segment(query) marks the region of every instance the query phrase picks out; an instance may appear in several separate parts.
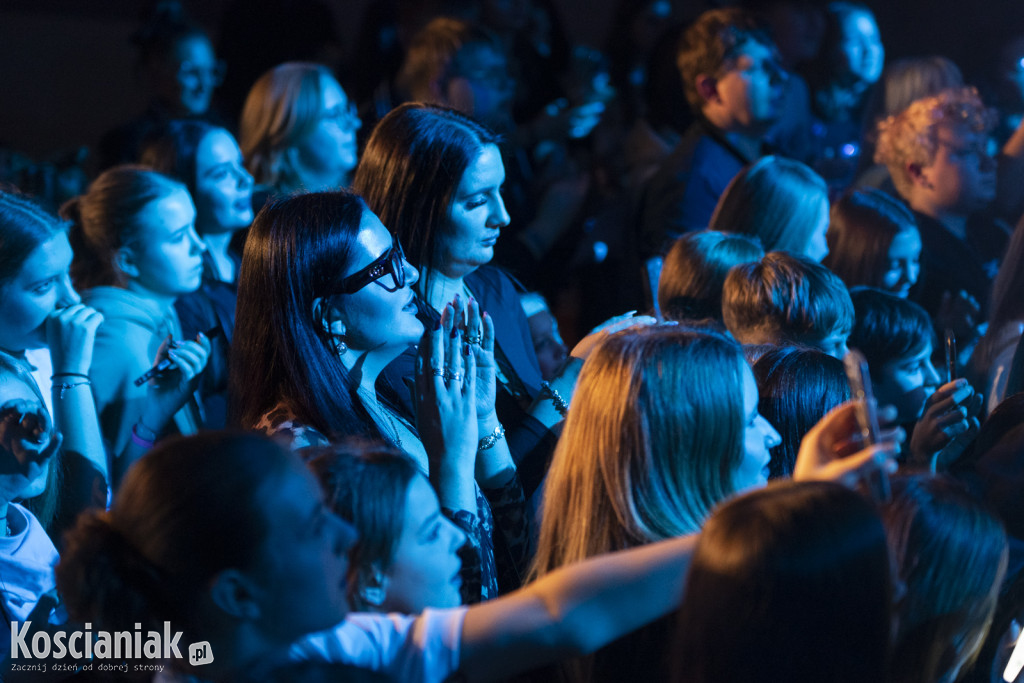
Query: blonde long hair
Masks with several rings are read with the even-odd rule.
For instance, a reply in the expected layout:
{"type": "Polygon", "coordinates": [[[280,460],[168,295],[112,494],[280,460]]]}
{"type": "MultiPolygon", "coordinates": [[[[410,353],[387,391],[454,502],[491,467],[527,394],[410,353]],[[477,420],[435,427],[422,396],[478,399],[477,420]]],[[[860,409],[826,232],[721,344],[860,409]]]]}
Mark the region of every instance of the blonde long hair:
{"type": "Polygon", "coordinates": [[[564,428],[547,479],[539,546],[532,573],[537,578],[563,565],[592,556],[697,531],[714,506],[734,492],[733,475],[743,456],[743,355],[738,345],[719,335],[668,325],[631,329],[610,336],[593,353],[583,367],[564,428]]]}

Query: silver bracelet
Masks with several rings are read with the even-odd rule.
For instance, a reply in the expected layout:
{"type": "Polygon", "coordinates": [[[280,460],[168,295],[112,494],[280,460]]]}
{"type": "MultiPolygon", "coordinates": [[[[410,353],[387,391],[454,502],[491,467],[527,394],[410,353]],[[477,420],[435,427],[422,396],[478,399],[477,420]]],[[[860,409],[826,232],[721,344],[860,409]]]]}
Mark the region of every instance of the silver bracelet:
{"type": "Polygon", "coordinates": [[[490,449],[505,436],[505,428],[499,423],[492,433],[480,439],[478,443],[478,452],[490,449]]]}
{"type": "Polygon", "coordinates": [[[66,390],[81,386],[91,386],[91,381],[87,379],[79,382],[54,384],[51,389],[59,389],[58,398],[63,400],[66,390]]]}
{"type": "Polygon", "coordinates": [[[563,398],[556,389],[551,386],[549,382],[545,381],[541,383],[541,389],[540,396],[544,398],[550,399],[555,408],[563,419],[567,416],[569,405],[563,398]]]}

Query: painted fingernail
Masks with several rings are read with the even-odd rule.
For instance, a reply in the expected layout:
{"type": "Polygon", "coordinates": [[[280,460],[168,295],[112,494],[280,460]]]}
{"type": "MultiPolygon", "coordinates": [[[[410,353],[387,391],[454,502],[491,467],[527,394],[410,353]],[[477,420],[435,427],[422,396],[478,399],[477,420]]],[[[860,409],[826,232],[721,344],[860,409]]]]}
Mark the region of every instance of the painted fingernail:
{"type": "Polygon", "coordinates": [[[468,356],[470,353],[470,347],[468,343],[464,343],[463,346],[463,354],[468,356]]]}
{"type": "Polygon", "coordinates": [[[441,318],[438,318],[435,322],[433,328],[434,331],[440,330],[441,326],[441,318]]]}

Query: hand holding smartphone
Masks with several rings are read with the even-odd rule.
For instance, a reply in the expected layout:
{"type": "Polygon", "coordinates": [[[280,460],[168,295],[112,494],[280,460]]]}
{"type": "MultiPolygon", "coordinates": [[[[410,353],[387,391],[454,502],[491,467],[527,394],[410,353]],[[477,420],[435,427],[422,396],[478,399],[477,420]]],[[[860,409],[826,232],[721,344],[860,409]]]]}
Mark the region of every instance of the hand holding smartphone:
{"type": "MultiPolygon", "coordinates": [[[[853,399],[857,402],[856,416],[865,447],[878,443],[880,439],[880,429],[878,421],[878,406],[872,390],[868,365],[864,355],[852,348],[846,355],[843,360],[853,399]]],[[[881,502],[888,502],[891,497],[891,489],[888,475],[884,469],[880,469],[869,479],[869,485],[873,495],[881,502]]]]}

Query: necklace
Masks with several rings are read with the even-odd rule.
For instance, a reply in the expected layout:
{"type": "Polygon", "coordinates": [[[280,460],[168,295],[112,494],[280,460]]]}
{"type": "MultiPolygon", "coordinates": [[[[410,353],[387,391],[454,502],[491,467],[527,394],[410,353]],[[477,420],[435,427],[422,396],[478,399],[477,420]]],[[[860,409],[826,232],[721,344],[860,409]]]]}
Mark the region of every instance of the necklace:
{"type": "Polygon", "coordinates": [[[400,432],[396,423],[391,414],[391,410],[385,405],[380,403],[375,396],[372,396],[361,387],[356,391],[363,396],[364,405],[368,408],[372,407],[371,411],[384,418],[390,429],[393,442],[399,450],[404,450],[400,432]]]}

